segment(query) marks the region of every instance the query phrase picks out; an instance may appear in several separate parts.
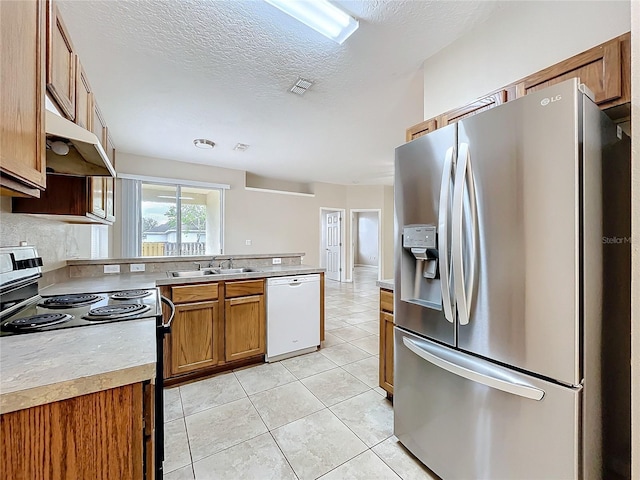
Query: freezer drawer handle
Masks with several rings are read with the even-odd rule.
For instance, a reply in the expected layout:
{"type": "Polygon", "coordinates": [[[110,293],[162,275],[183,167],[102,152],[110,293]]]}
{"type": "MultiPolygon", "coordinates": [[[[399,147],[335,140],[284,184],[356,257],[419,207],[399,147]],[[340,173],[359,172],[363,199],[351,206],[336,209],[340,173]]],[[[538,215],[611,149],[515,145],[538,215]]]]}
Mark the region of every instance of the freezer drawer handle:
{"type": "Polygon", "coordinates": [[[409,338],[404,337],[403,342],[406,347],[414,353],[430,363],[451,373],[477,383],[512,394],[539,401],[544,397],[545,393],[543,390],[530,386],[509,382],[502,379],[480,373],[461,366],[441,358],[436,355],[421,348],[416,342],[409,338]]]}
{"type": "Polygon", "coordinates": [[[440,266],[440,280],[444,312],[445,317],[450,323],[454,322],[452,305],[453,301],[450,290],[450,282],[449,241],[449,208],[451,193],[450,186],[451,182],[453,158],[453,147],[449,147],[446,153],[441,183],[439,207],[438,220],[438,247],[440,266]]]}

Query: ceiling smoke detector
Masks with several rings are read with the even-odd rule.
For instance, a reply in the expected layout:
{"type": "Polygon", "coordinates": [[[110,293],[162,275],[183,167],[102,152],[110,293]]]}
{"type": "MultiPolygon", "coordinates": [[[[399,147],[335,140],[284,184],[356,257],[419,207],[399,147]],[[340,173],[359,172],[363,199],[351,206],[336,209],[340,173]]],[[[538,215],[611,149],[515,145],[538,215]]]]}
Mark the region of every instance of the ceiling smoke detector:
{"type": "Polygon", "coordinates": [[[289,91],[293,93],[302,96],[313,84],[313,82],[299,77],[295,84],[293,86],[289,91]]]}
{"type": "Polygon", "coordinates": [[[196,147],[202,149],[212,149],[215,147],[215,143],[213,141],[206,139],[195,139],[193,142],[195,146],[196,147]]]}
{"type": "Polygon", "coordinates": [[[249,147],[249,144],[237,143],[233,150],[242,152],[246,151],[249,147]]]}

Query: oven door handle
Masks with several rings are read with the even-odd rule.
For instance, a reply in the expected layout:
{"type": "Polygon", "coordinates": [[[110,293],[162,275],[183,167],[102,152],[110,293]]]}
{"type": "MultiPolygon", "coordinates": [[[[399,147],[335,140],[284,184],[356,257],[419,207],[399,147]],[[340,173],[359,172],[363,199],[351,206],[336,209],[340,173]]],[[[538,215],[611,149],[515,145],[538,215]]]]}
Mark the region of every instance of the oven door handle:
{"type": "Polygon", "coordinates": [[[166,323],[162,323],[161,325],[164,334],[171,332],[171,324],[175,315],[176,308],[173,302],[168,298],[162,295],[160,297],[161,301],[167,305],[171,310],[170,314],[169,319],[166,323]]]}

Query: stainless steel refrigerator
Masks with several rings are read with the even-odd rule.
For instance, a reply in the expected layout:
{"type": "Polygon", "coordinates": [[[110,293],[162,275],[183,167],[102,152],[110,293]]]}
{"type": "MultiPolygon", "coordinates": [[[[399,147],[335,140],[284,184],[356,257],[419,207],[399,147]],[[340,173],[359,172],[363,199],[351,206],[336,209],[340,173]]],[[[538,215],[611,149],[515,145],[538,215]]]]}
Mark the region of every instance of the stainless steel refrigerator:
{"type": "Polygon", "coordinates": [[[575,78],[439,129],[396,149],[395,174],[395,358],[394,389],[395,435],[411,452],[443,479],[569,479],[602,477],[602,428],[603,329],[624,330],[625,314],[610,301],[611,311],[603,311],[603,277],[623,262],[629,245],[621,245],[607,264],[606,235],[625,235],[629,225],[628,175],[630,141],[589,98],[575,78]]]}

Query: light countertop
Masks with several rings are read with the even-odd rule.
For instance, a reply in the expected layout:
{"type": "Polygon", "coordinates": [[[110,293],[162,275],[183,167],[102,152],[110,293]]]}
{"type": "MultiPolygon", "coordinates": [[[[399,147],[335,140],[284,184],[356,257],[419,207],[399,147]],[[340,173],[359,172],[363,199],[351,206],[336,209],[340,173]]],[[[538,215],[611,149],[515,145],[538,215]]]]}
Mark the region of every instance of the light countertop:
{"type": "Polygon", "coordinates": [[[389,290],[394,291],[394,279],[387,279],[383,280],[376,281],[376,285],[381,288],[389,290]]]}
{"type": "Polygon", "coordinates": [[[75,293],[94,293],[132,289],[149,289],[155,286],[210,282],[225,280],[252,279],[304,274],[320,273],[326,270],[317,267],[302,265],[283,265],[279,266],[273,266],[255,267],[257,271],[233,274],[224,274],[189,277],[169,277],[166,272],[142,273],[107,274],[100,277],[86,277],[72,278],[66,281],[49,286],[40,290],[40,295],[57,295],[75,293]]]}
{"type": "Polygon", "coordinates": [[[0,339],[0,414],[57,401],[155,378],[156,353],[155,318],[123,322],[116,322],[84,328],[62,329],[45,334],[37,333],[4,337],[0,339]]]}
{"type": "Polygon", "coordinates": [[[212,255],[184,256],[137,257],[117,258],[78,259],[67,260],[67,265],[92,265],[115,264],[145,263],[150,262],[156,263],[185,261],[186,262],[221,260],[225,260],[231,258],[238,260],[245,259],[264,259],[276,257],[282,258],[299,257],[304,257],[306,253],[268,253],[266,254],[224,254],[212,255]]]}
{"type": "MultiPolygon", "coordinates": [[[[155,331],[155,319],[117,322],[83,328],[75,328],[23,335],[8,336],[0,339],[0,414],[18,410],[154,378],[156,358],[155,331]]],[[[169,277],[166,272],[113,274],[96,277],[73,278],[41,289],[41,295],[56,295],[72,293],[92,293],[131,289],[149,289],[159,285],[170,285],[242,279],[263,278],[324,272],[324,269],[304,265],[256,267],[258,271],[232,274],[191,277],[169,277]]]]}

